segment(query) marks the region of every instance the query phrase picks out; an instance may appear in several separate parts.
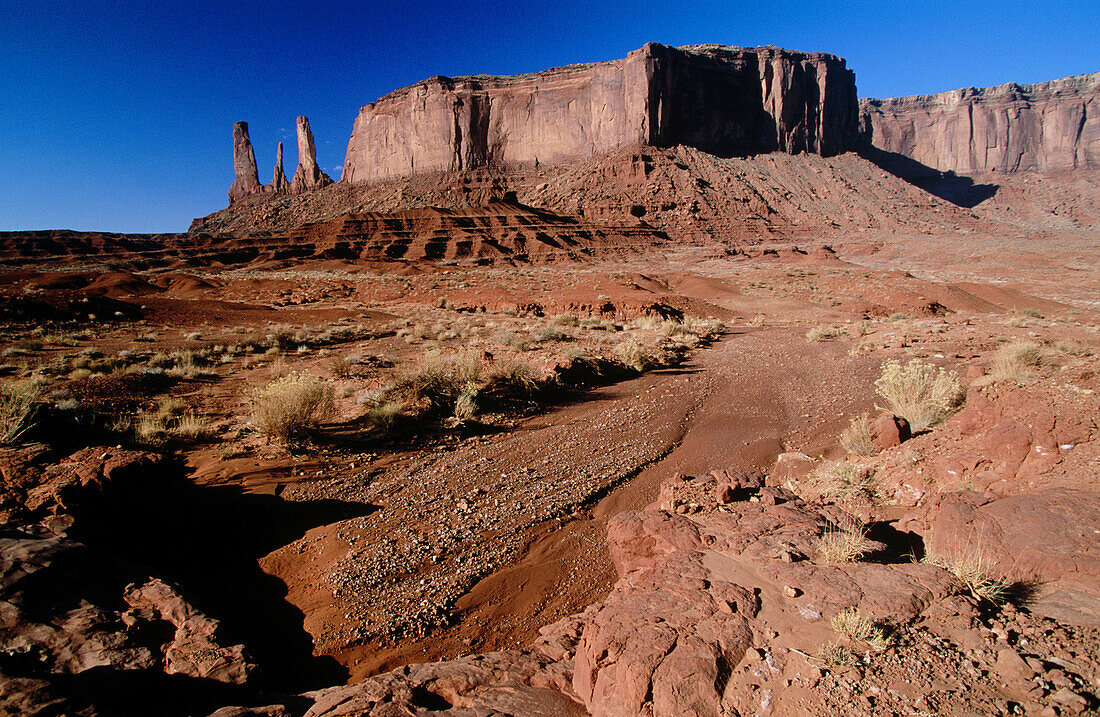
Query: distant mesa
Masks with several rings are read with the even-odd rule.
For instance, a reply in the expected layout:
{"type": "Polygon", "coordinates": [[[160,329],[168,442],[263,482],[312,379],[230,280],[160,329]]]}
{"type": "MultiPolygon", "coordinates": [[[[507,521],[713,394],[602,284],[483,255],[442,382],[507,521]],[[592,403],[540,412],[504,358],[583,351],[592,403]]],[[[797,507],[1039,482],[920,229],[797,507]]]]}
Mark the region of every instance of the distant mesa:
{"type": "Polygon", "coordinates": [[[914,178],[938,172],[965,174],[1006,173],[1025,171],[1049,172],[1100,167],[1100,72],[1029,85],[1007,84],[982,89],[968,88],[935,94],[883,99],[865,99],[860,102],[863,151],[873,154],[871,158],[899,176],[914,178]]]}

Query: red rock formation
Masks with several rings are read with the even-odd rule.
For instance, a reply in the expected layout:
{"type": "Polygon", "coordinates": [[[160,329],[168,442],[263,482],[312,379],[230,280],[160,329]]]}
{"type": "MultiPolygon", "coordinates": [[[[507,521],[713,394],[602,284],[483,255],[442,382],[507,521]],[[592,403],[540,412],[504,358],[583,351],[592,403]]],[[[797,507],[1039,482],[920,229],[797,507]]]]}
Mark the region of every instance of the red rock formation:
{"type": "Polygon", "coordinates": [[[689,145],[721,155],[745,155],[778,150],[834,155],[854,148],[857,136],[857,107],[853,74],[841,58],[821,53],[802,53],[767,47],[746,49],[711,45],[676,48],[650,43],[621,60],[570,66],[519,76],[434,77],[395,91],[360,110],[349,143],[342,176],[348,183],[359,184],[421,172],[451,170],[515,162],[555,163],[639,143],[660,146],[689,145]]]}
{"type": "Polygon", "coordinates": [[[904,176],[917,176],[935,171],[970,173],[1033,171],[1047,172],[1100,166],[1100,72],[1030,85],[1007,84],[983,89],[968,88],[930,95],[880,99],[865,99],[860,101],[862,142],[868,150],[885,152],[886,166],[904,176]]]}
{"type": "Polygon", "coordinates": [[[250,141],[247,121],[234,123],[233,134],[233,154],[235,179],[228,192],[231,204],[246,196],[264,192],[263,186],[259,182],[255,155],[250,141]]]}
{"type": "Polygon", "coordinates": [[[313,135],[310,128],[308,120],[305,116],[297,116],[297,140],[299,163],[290,184],[291,193],[298,194],[320,188],[332,184],[332,179],[320,169],[316,161],[316,152],[313,135]]]}
{"type": "Polygon", "coordinates": [[[286,193],[289,189],[289,183],[286,177],[283,166],[283,144],[279,141],[277,151],[277,157],[274,169],[272,182],[269,186],[269,191],[278,194],[286,193]]]}

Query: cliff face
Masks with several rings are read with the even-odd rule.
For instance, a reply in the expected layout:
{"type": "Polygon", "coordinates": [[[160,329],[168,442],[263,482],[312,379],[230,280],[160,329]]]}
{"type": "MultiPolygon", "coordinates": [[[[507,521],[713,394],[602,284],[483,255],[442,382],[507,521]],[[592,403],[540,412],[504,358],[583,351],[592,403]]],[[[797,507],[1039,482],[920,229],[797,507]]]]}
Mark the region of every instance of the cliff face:
{"type": "Polygon", "coordinates": [[[362,108],[354,125],[344,164],[343,181],[358,184],[428,171],[447,171],[514,162],[555,163],[639,143],[660,146],[684,144],[721,155],[745,155],[780,150],[792,153],[808,152],[830,155],[856,148],[858,115],[854,76],[842,59],[822,53],[800,53],[769,47],[748,49],[711,46],[673,48],[651,43],[620,60],[559,68],[521,76],[434,77],[394,92],[362,108]]]}
{"type": "Polygon", "coordinates": [[[865,151],[877,152],[876,160],[904,176],[918,176],[938,171],[972,174],[991,172],[1050,171],[1100,167],[1100,72],[1030,85],[1009,84],[980,89],[963,89],[931,95],[860,100],[861,142],[865,151]]]}

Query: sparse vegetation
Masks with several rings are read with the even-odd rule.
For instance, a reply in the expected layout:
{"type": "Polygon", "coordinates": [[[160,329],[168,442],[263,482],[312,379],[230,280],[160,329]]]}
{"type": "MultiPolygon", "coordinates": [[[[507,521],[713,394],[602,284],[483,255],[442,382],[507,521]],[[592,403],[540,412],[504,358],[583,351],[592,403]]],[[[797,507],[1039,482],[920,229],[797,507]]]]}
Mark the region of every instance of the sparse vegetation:
{"type": "Polygon", "coordinates": [[[829,525],[818,539],[816,547],[823,561],[832,564],[839,564],[856,562],[869,551],[866,536],[866,529],[854,521],[843,526],[829,525]]]}
{"type": "Polygon", "coordinates": [[[334,390],[322,380],[307,374],[292,373],[274,380],[254,393],[252,399],[254,420],[259,431],[267,436],[282,440],[286,440],[332,417],[335,413],[334,390]]]}
{"type": "Polygon", "coordinates": [[[923,431],[943,421],[961,405],[963,394],[957,374],[913,358],[904,366],[898,361],[888,361],[883,366],[881,377],[875,383],[876,393],[886,401],[887,409],[907,420],[914,434],[923,431]]]}
{"type": "Polygon", "coordinates": [[[844,461],[826,461],[814,470],[810,477],[810,483],[822,497],[844,500],[856,499],[873,500],[876,495],[875,484],[873,478],[874,470],[844,461]]]}
{"type": "Polygon", "coordinates": [[[869,417],[867,413],[863,413],[851,420],[850,425],[841,433],[840,440],[841,444],[848,452],[863,456],[870,456],[877,455],[880,451],[879,447],[874,443],[874,436],[869,417]]]}
{"type": "Polygon", "coordinates": [[[1039,369],[1050,361],[1050,354],[1040,343],[1029,341],[1018,341],[1006,345],[1000,348],[992,361],[990,377],[993,381],[1002,380],[1013,380],[1019,382],[1024,380],[1035,370],[1039,369]]]}
{"type": "Polygon", "coordinates": [[[854,667],[858,665],[858,658],[852,650],[846,646],[836,642],[832,642],[822,646],[819,651],[819,657],[827,666],[835,668],[846,667],[854,667]]]}
{"type": "Polygon", "coordinates": [[[852,641],[865,643],[877,650],[885,649],[889,643],[888,637],[883,629],[870,620],[862,617],[859,608],[849,608],[839,612],[831,619],[831,626],[839,634],[852,641]]]}
{"type": "Polygon", "coordinates": [[[472,384],[476,384],[483,371],[482,359],[474,352],[446,355],[433,352],[427,354],[416,364],[401,369],[395,375],[389,391],[392,396],[414,403],[427,402],[432,410],[452,411],[458,397],[472,384]]]}
{"type": "Polygon", "coordinates": [[[625,366],[635,371],[642,372],[654,365],[656,360],[648,347],[634,339],[628,339],[617,344],[613,350],[616,359],[625,366]]]}
{"type": "Polygon", "coordinates": [[[976,598],[983,599],[995,604],[1002,604],[1008,600],[1010,593],[1008,579],[994,572],[992,562],[980,549],[968,544],[966,547],[959,548],[949,554],[937,554],[931,553],[924,558],[924,562],[943,568],[959,579],[976,598]]]}
{"type": "Polygon", "coordinates": [[[10,445],[16,442],[31,428],[38,392],[37,386],[29,382],[5,382],[0,384],[0,445],[10,445]]]}
{"type": "Polygon", "coordinates": [[[816,342],[830,341],[838,339],[847,335],[844,329],[839,327],[819,325],[811,328],[805,335],[808,340],[816,342]]]}

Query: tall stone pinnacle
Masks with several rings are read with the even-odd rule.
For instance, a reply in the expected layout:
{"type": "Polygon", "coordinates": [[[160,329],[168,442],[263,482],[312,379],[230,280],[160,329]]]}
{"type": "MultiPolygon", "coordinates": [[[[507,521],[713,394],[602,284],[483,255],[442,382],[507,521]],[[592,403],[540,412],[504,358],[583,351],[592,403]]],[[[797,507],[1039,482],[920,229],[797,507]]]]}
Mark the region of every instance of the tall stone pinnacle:
{"type": "Polygon", "coordinates": [[[283,167],[283,143],[279,142],[277,148],[277,157],[274,169],[272,182],[269,187],[269,191],[278,194],[286,193],[289,189],[289,183],[285,175],[283,167]]]}
{"type": "Polygon", "coordinates": [[[250,141],[247,122],[242,121],[234,123],[233,134],[233,154],[235,179],[228,192],[231,204],[246,196],[262,192],[263,189],[259,182],[256,162],[253,148],[250,141]]]}
{"type": "Polygon", "coordinates": [[[331,178],[321,171],[316,162],[316,151],[313,135],[310,128],[308,119],[304,116],[297,116],[297,141],[299,162],[290,185],[290,192],[296,194],[320,188],[332,183],[331,178]]]}

